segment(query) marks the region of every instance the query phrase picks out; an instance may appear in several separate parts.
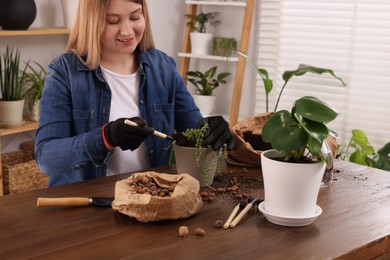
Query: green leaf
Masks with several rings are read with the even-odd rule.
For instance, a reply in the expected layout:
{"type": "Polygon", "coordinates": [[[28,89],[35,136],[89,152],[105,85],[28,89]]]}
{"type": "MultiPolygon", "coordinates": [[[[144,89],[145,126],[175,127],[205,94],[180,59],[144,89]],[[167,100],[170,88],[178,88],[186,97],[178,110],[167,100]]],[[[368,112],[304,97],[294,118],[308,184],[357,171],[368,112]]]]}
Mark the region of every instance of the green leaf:
{"type": "Polygon", "coordinates": [[[324,68],[321,68],[309,65],[304,64],[300,64],[296,70],[286,71],[283,74],[283,79],[284,79],[286,83],[294,76],[299,76],[303,75],[308,72],[314,73],[315,74],[319,74],[328,73],[341,82],[344,86],[346,85],[342,79],[336,76],[333,70],[328,69],[324,68]]]}
{"type": "Polygon", "coordinates": [[[310,136],[316,140],[321,144],[322,144],[323,140],[325,140],[329,134],[328,128],[322,123],[301,117],[298,115],[294,115],[296,119],[300,122],[301,125],[310,136]]]}
{"type": "Polygon", "coordinates": [[[381,148],[379,149],[376,155],[371,155],[367,156],[368,161],[369,160],[373,167],[380,169],[387,170],[385,171],[390,171],[390,142],[386,144],[381,148]]]}
{"type": "Polygon", "coordinates": [[[327,123],[333,120],[337,117],[338,113],[337,111],[321,100],[315,97],[306,96],[297,100],[294,105],[295,113],[301,116],[311,120],[323,123],[327,123]]]}
{"type": "Polygon", "coordinates": [[[276,130],[275,133],[274,137],[271,141],[271,144],[273,148],[282,153],[291,151],[298,150],[302,147],[305,146],[308,139],[308,137],[304,130],[300,128],[292,127],[287,127],[276,130]]]}
{"type": "Polygon", "coordinates": [[[352,136],[351,138],[354,144],[356,144],[362,147],[365,146],[369,145],[368,137],[366,135],[362,130],[357,129],[353,129],[352,132],[352,136]]]}
{"type": "Polygon", "coordinates": [[[293,120],[291,114],[286,110],[281,110],[276,113],[269,119],[267,121],[263,127],[262,132],[262,138],[264,142],[271,142],[275,135],[277,131],[283,128],[290,126],[293,120]]]}

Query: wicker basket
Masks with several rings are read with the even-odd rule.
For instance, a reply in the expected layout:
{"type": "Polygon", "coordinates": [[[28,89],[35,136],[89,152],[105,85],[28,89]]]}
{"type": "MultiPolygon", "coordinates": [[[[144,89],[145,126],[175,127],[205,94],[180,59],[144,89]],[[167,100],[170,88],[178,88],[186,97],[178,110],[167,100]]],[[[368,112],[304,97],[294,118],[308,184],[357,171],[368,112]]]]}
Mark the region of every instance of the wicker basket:
{"type": "Polygon", "coordinates": [[[3,182],[4,194],[11,194],[23,192],[48,187],[48,176],[40,171],[35,162],[33,158],[33,153],[30,151],[21,150],[13,152],[10,153],[2,154],[2,164],[3,182]]]}

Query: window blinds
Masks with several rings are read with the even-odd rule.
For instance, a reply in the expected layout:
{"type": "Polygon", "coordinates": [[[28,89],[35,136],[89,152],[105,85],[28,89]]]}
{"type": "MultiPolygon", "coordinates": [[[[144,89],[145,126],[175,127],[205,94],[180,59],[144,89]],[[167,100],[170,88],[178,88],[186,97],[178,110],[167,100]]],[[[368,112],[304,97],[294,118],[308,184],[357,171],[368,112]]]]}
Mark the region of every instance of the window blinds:
{"type": "MultiPolygon", "coordinates": [[[[326,1],[312,0],[261,0],[260,4],[258,50],[257,64],[269,71],[270,77],[274,82],[274,88],[270,95],[270,110],[274,109],[277,96],[283,84],[282,73],[286,70],[292,70],[297,68],[299,64],[303,63],[331,69],[347,83],[346,87],[329,75],[306,74],[300,77],[295,77],[287,84],[280,102],[278,109],[290,109],[294,100],[302,96],[309,95],[318,97],[335,107],[340,113],[339,117],[333,122],[328,125],[339,134],[339,144],[346,145],[350,138],[352,129],[361,129],[366,133],[371,144],[377,149],[390,141],[390,0],[330,0],[326,1]]],[[[256,104],[255,113],[265,112],[265,98],[262,80],[258,77],[256,89],[256,104]]]]}

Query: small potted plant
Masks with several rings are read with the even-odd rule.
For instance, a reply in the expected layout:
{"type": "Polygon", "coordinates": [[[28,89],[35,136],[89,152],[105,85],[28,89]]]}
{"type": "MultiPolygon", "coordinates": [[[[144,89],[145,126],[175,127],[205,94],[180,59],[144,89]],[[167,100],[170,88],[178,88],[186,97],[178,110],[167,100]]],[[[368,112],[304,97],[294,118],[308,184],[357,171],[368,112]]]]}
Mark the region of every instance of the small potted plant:
{"type": "Polygon", "coordinates": [[[173,145],[174,154],[177,171],[179,173],[187,173],[199,181],[200,187],[208,186],[212,184],[218,164],[223,159],[223,153],[220,151],[215,151],[210,147],[203,145],[203,137],[208,128],[208,124],[206,124],[200,128],[194,128],[188,129],[184,132],[178,132],[173,135],[175,141],[173,145]]]}
{"type": "Polygon", "coordinates": [[[237,47],[238,43],[236,39],[234,37],[230,38],[226,37],[214,37],[212,41],[212,55],[226,57],[227,62],[229,57],[230,57],[237,52],[237,47]]]}
{"type": "Polygon", "coordinates": [[[187,24],[193,32],[190,33],[191,45],[191,53],[195,54],[204,55],[209,54],[211,47],[211,42],[213,37],[211,33],[206,33],[208,26],[212,26],[216,27],[220,25],[222,21],[218,20],[219,12],[213,12],[207,13],[201,12],[196,15],[190,14],[186,14],[185,17],[189,19],[187,24]]]}
{"type": "Polygon", "coordinates": [[[1,89],[0,110],[0,127],[19,127],[23,122],[24,94],[24,87],[26,71],[28,67],[28,62],[22,71],[20,68],[20,50],[7,46],[6,49],[0,57],[0,85],[1,89]]]}
{"type": "Polygon", "coordinates": [[[224,72],[217,74],[217,65],[204,72],[196,71],[187,71],[187,78],[196,88],[194,97],[195,101],[203,115],[206,115],[211,113],[213,109],[215,102],[216,96],[212,94],[214,90],[221,84],[227,84],[226,78],[231,74],[228,72],[224,72]]]}

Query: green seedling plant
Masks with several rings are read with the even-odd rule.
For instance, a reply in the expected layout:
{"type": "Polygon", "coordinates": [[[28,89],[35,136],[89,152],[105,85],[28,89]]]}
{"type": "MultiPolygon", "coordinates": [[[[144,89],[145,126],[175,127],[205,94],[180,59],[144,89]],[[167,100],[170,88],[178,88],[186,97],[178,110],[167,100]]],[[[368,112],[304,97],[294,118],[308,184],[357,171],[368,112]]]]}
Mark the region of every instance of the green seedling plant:
{"type": "Polygon", "coordinates": [[[367,136],[364,131],[357,129],[352,130],[352,135],[348,144],[344,152],[340,152],[336,157],[344,160],[348,160],[355,163],[389,171],[390,171],[390,141],[386,144],[376,152],[374,147],[370,144],[367,136]],[[353,149],[353,152],[350,150],[353,149]]]}
{"type": "Polygon", "coordinates": [[[221,84],[225,84],[227,83],[226,78],[231,74],[227,72],[223,72],[217,75],[216,74],[217,70],[217,66],[214,66],[208,70],[204,73],[199,71],[189,71],[186,73],[188,81],[190,81],[196,88],[196,92],[201,95],[206,95],[208,96],[213,94],[214,89],[215,89],[221,84]]]}

